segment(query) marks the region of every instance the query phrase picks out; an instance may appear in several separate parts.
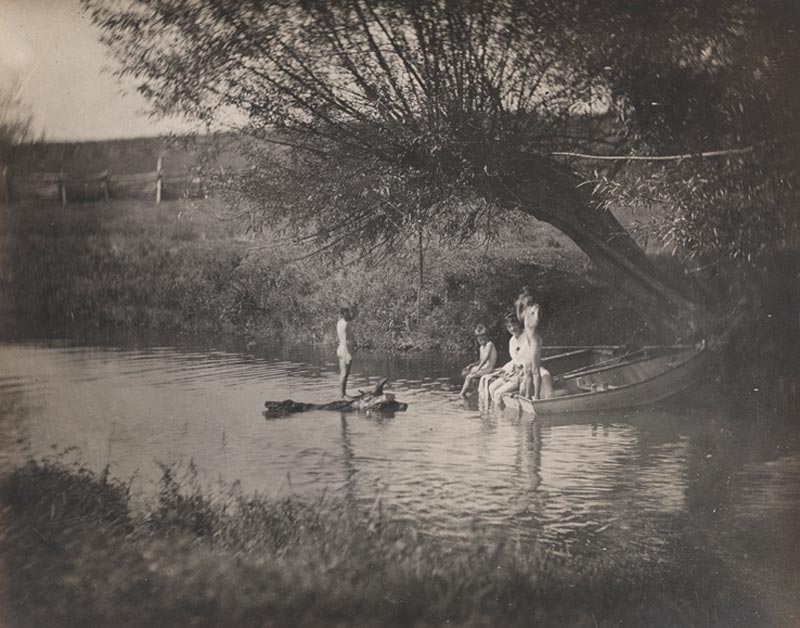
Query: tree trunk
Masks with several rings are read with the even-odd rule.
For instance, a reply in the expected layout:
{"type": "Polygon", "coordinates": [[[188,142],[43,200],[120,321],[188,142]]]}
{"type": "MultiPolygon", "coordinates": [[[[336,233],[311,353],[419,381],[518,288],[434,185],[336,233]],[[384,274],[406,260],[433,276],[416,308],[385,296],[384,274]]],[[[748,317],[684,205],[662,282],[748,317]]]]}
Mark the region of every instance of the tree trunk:
{"type": "Polygon", "coordinates": [[[534,156],[518,155],[513,164],[503,175],[486,177],[485,194],[505,208],[520,210],[552,225],[570,238],[609,279],[613,287],[625,293],[648,324],[660,331],[682,339],[696,338],[710,333],[717,319],[709,309],[689,295],[687,290],[674,282],[652,263],[611,212],[597,207],[588,186],[581,186],[580,179],[556,165],[534,156]]]}
{"type": "Polygon", "coordinates": [[[418,323],[420,319],[420,315],[424,277],[424,259],[423,224],[421,218],[418,225],[418,240],[417,244],[418,248],[418,280],[416,306],[416,322],[418,323]]]}

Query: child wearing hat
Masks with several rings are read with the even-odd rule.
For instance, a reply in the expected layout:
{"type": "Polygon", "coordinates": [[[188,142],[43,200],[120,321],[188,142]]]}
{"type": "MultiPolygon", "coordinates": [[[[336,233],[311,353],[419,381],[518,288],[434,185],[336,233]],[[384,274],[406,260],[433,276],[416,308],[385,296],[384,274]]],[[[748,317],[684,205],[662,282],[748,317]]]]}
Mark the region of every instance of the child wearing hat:
{"type": "Polygon", "coordinates": [[[480,324],[475,327],[476,340],[479,345],[479,360],[466,366],[462,371],[465,380],[459,396],[466,397],[467,392],[473,381],[478,380],[484,375],[491,373],[494,370],[497,359],[497,351],[493,343],[489,340],[487,331],[484,325],[480,324]]]}

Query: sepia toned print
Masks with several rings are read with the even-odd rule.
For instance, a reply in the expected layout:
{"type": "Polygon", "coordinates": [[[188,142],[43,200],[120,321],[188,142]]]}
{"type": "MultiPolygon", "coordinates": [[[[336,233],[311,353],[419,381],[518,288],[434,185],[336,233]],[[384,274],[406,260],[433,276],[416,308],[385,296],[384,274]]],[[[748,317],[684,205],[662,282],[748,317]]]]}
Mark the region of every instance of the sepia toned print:
{"type": "Polygon", "coordinates": [[[681,626],[790,628],[800,623],[800,214],[797,203],[800,94],[800,12],[793,2],[699,1],[568,3],[552,0],[0,0],[0,625],[13,627],[158,626],[681,626]]]}

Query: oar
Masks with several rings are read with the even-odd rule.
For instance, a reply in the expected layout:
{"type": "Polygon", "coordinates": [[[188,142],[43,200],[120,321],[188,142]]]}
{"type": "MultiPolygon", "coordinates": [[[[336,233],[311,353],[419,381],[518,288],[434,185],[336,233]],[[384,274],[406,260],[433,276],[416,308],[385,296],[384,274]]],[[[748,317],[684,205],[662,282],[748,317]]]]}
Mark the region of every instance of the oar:
{"type": "Polygon", "coordinates": [[[642,348],[635,351],[629,352],[619,356],[615,356],[609,359],[575,369],[558,375],[558,377],[562,380],[569,378],[574,378],[578,376],[590,373],[609,365],[622,362],[640,354],[645,353],[645,348],[642,348]]]}
{"type": "MultiPolygon", "coordinates": [[[[542,351],[549,350],[567,351],[590,350],[594,349],[603,350],[615,350],[626,349],[633,345],[548,345],[542,347],[542,351]]],[[[685,344],[675,344],[673,345],[647,345],[640,348],[645,350],[660,349],[686,349],[695,348],[695,345],[685,344]]]]}
{"type": "Polygon", "coordinates": [[[591,350],[595,349],[602,350],[617,350],[626,348],[626,345],[548,345],[541,347],[543,351],[551,350],[562,351],[572,351],[591,350]]]}

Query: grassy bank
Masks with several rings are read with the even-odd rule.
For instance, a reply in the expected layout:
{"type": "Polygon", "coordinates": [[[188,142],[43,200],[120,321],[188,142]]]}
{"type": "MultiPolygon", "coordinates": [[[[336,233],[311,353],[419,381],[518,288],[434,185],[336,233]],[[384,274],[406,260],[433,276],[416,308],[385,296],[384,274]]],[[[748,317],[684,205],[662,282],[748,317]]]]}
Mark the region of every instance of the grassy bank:
{"type": "Polygon", "coordinates": [[[233,491],[213,502],[165,468],[158,500],[142,511],[132,510],[126,486],[107,477],[53,464],[31,463],[8,476],[0,490],[3,505],[0,549],[10,578],[4,602],[15,627],[119,626],[412,626],[549,626],[594,628],[616,626],[755,626],[753,608],[703,551],[682,546],[681,538],[671,539],[669,554],[680,566],[622,558],[589,561],[574,557],[555,557],[535,544],[511,544],[479,534],[457,544],[425,537],[407,525],[392,523],[379,506],[364,510],[329,497],[309,502],[296,498],[276,500],[241,495],[233,491]]]}
{"type": "Polygon", "coordinates": [[[236,224],[213,217],[223,213],[212,201],[174,201],[152,206],[135,200],[60,206],[49,204],[4,207],[0,230],[0,257],[4,260],[0,285],[4,303],[22,319],[49,331],[94,328],[155,329],[176,332],[226,332],[265,337],[282,335],[321,342],[331,341],[339,303],[348,299],[360,303],[359,342],[366,348],[462,350],[471,347],[471,331],[477,322],[485,322],[504,346],[502,319],[522,285],[532,285],[545,308],[544,335],[550,344],[628,342],[647,336],[639,319],[617,297],[592,278],[585,260],[568,239],[534,220],[504,226],[500,245],[487,248],[476,245],[453,249],[431,245],[426,252],[426,277],[419,318],[417,313],[415,252],[401,253],[378,267],[356,262],[340,263],[314,256],[300,260],[310,252],[263,237],[243,236],[236,224]]]}

